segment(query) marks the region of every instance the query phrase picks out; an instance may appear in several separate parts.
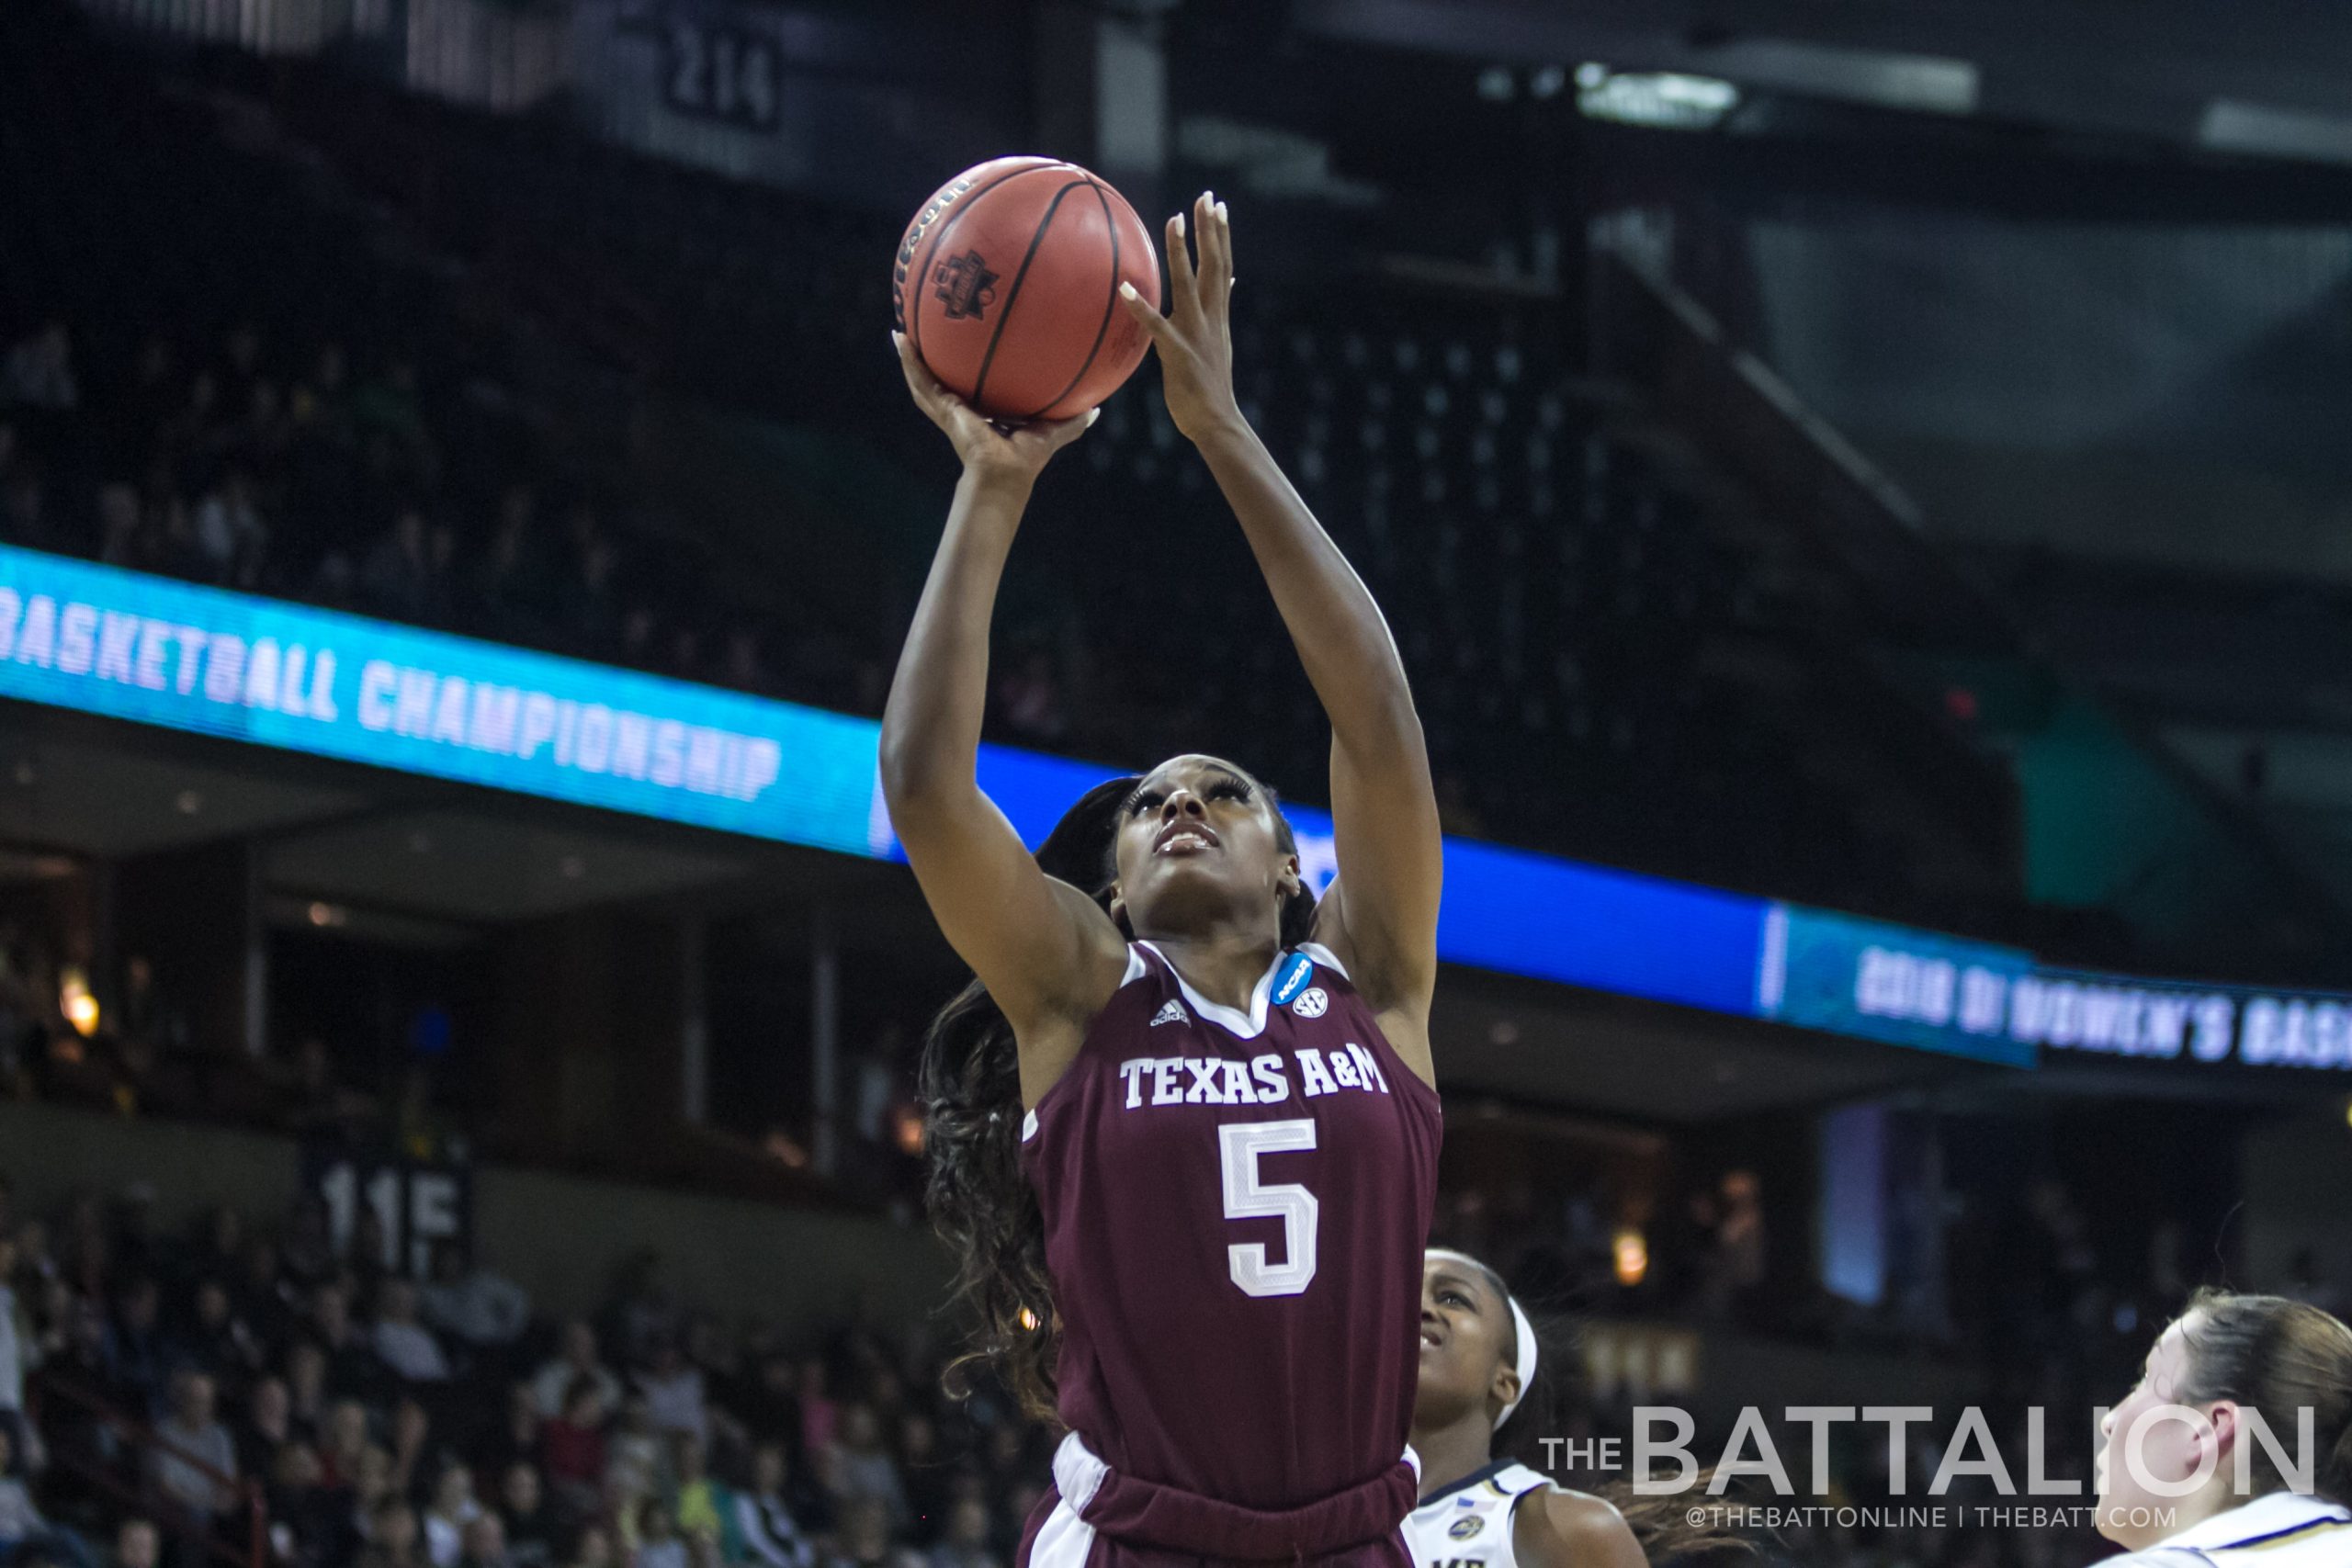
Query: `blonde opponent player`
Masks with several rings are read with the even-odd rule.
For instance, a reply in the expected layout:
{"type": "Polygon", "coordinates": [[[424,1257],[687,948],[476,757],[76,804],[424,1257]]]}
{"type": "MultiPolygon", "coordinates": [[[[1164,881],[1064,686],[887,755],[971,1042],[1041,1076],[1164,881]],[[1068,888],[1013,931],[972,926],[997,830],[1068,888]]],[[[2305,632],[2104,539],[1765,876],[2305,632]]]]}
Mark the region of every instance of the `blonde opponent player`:
{"type": "Polygon", "coordinates": [[[2352,1328],[2317,1307],[2284,1298],[2206,1292],[2162,1333],[2147,1358],[2140,1382],[2101,1424],[2105,1442],[2098,1461],[2098,1529],[2130,1553],[2105,1562],[2120,1568],[2346,1568],[2352,1563],[2352,1328]]]}

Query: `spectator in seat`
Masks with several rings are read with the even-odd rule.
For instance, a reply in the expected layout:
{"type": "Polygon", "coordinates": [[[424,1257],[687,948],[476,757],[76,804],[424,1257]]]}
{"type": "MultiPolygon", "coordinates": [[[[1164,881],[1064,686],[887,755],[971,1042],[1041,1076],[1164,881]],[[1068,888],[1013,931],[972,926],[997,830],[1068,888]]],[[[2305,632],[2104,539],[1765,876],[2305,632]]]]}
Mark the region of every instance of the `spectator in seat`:
{"type": "Polygon", "coordinates": [[[515,1462],[536,1463],[542,1448],[542,1435],[536,1400],[527,1382],[516,1382],[507,1386],[503,1418],[493,1426],[476,1444],[471,1456],[479,1472],[495,1482],[515,1462]]]}
{"type": "Polygon", "coordinates": [[[987,1506],[978,1498],[967,1497],[957,1501],[949,1508],[941,1540],[928,1555],[928,1568],[999,1568],[998,1560],[989,1546],[990,1522],[987,1506]]]}
{"type": "Polygon", "coordinates": [[[166,1382],[166,1348],[159,1325],[161,1296],[154,1280],[142,1277],[131,1280],[119,1298],[112,1339],[113,1387],[136,1410],[153,1412],[163,1404],[166,1382]]]}
{"type": "Polygon", "coordinates": [[[291,1335],[298,1314],[294,1297],[279,1273],[277,1247],[266,1237],[254,1237],[244,1244],[232,1271],[227,1274],[235,1312],[259,1344],[265,1347],[284,1344],[291,1335]]]}
{"type": "Polygon", "coordinates": [[[521,1287],[478,1262],[469,1269],[457,1246],[445,1243],[435,1251],[434,1281],[421,1292],[424,1316],[433,1327],[478,1353],[499,1349],[516,1342],[529,1325],[531,1299],[521,1287]]]}
{"type": "Polygon", "coordinates": [[[142,515],[139,494],[134,485],[116,479],[99,487],[94,503],[97,559],[107,564],[135,569],[141,566],[142,515]]]}
{"type": "Polygon", "coordinates": [[[466,1465],[452,1461],[444,1465],[435,1483],[432,1501],[422,1519],[426,1555],[433,1568],[455,1568],[463,1553],[465,1529],[483,1513],[474,1495],[471,1472],[466,1465]]]}
{"type": "Polygon", "coordinates": [[[28,464],[22,464],[0,482],[0,538],[11,544],[35,548],[51,548],[55,542],[47,513],[46,493],[40,473],[28,464]]]}
{"type": "Polygon", "coordinates": [[[592,1519],[581,1527],[574,1538],[570,1554],[564,1561],[564,1568],[621,1568],[612,1532],[603,1522],[592,1519]]]}
{"type": "Polygon", "coordinates": [[[206,1278],[194,1288],[189,1323],[167,1352],[174,1366],[191,1366],[214,1377],[217,1385],[233,1399],[242,1393],[248,1379],[259,1369],[263,1352],[245,1325],[234,1315],[228,1290],[218,1279],[206,1278]]]}
{"type": "Polygon", "coordinates": [[[797,1368],[788,1353],[771,1348],[759,1358],[754,1376],[736,1397],[734,1411],[754,1435],[781,1438],[790,1444],[787,1453],[798,1453],[803,1427],[797,1387],[797,1368]]]}
{"type": "Polygon", "coordinates": [[[251,1390],[244,1421],[236,1434],[241,1472],[256,1473],[282,1449],[299,1439],[294,1427],[290,1395],[283,1380],[273,1376],[261,1379],[251,1390]]]}
{"type": "Polygon", "coordinates": [[[514,1568],[554,1568],[558,1543],[558,1521],[555,1508],[547,1501],[537,1468],[526,1461],[508,1465],[501,1484],[499,1515],[503,1524],[506,1554],[514,1568]]]}
{"type": "Polygon", "coordinates": [[[358,1557],[359,1568],[431,1568],[423,1550],[420,1526],[416,1512],[404,1498],[390,1495],[377,1503],[368,1517],[368,1542],[358,1557]]]}
{"type": "Polygon", "coordinates": [[[334,1403],[322,1423],[321,1446],[323,1475],[331,1484],[355,1483],[369,1443],[368,1418],[367,1407],[357,1399],[344,1399],[334,1403]]]}
{"type": "Polygon", "coordinates": [[[107,1568],[159,1568],[162,1552],[162,1535],[154,1521],[141,1516],[132,1516],[122,1520],[116,1532],[113,1553],[107,1568]]]}
{"type": "Polygon", "coordinates": [[[386,1280],[378,1292],[376,1319],[372,1338],[375,1353],[400,1379],[410,1383],[438,1383],[447,1382],[452,1371],[438,1340],[419,1319],[418,1288],[405,1279],[386,1280]]]}
{"type": "Polygon", "coordinates": [[[802,1361],[797,1386],[803,1423],[801,1438],[802,1453],[812,1455],[822,1452],[831,1445],[839,1416],[839,1405],[827,1393],[827,1365],[822,1358],[809,1357],[802,1361]]]}
{"type": "Polygon", "coordinates": [[[257,505],[252,477],[243,466],[231,466],[198,504],[194,517],[195,538],[203,561],[203,574],[213,582],[250,588],[258,581],[269,531],[257,505]]]}
{"type": "Polygon", "coordinates": [[[15,1443],[6,1432],[0,1432],[0,1562],[28,1561],[36,1553],[47,1554],[74,1568],[91,1568],[87,1553],[80,1540],[70,1532],[51,1525],[39,1511],[24,1481],[13,1472],[16,1462],[15,1443]]]}
{"type": "Polygon", "coordinates": [[[599,1400],[594,1420],[599,1425],[620,1406],[622,1391],[619,1380],[600,1362],[594,1326],[582,1319],[567,1321],[561,1332],[560,1353],[541,1365],[533,1380],[533,1389],[541,1415],[551,1420],[566,1416],[572,1406],[576,1384],[584,1379],[599,1400]]]}
{"type": "Polygon", "coordinates": [[[399,513],[390,529],[368,553],[360,571],[359,587],[363,603],[379,615],[411,622],[425,619],[438,594],[426,521],[422,512],[412,505],[399,513]]]}
{"type": "Polygon", "coordinates": [[[690,1559],[684,1543],[678,1535],[676,1522],[669,1505],[659,1497],[648,1497],[638,1506],[639,1540],[631,1568],[690,1568],[690,1559]]]}
{"type": "Polygon", "coordinates": [[[904,1487],[910,1517],[918,1522],[918,1539],[927,1541],[940,1529],[949,1512],[949,1475],[941,1462],[936,1427],[927,1415],[910,1411],[898,1423],[897,1472],[904,1487]]]}
{"type": "Polygon", "coordinates": [[[667,1460],[663,1434],[654,1426],[649,1404],[641,1394],[630,1394],[624,1403],[618,1421],[606,1435],[607,1467],[605,1481],[608,1489],[617,1483],[634,1495],[660,1491],[666,1482],[667,1460]]]}
{"type": "Polygon", "coordinates": [[[754,1452],[752,1488],[736,1495],[737,1533],[742,1543],[744,1560],[755,1568],[813,1568],[815,1551],[786,1499],[788,1478],[786,1453],[781,1443],[763,1441],[754,1452]]]}
{"type": "Polygon", "coordinates": [[[541,1455],[548,1481],[568,1506],[580,1513],[592,1512],[600,1499],[607,1468],[607,1451],[603,1427],[605,1405],[594,1382],[585,1377],[575,1378],[562,1414],[543,1427],[541,1455]]]}
{"type": "MultiPolygon", "coordinates": [[[[70,1307],[63,1348],[46,1369],[111,1404],[130,1404],[112,1383],[113,1368],[109,1354],[107,1323],[102,1306],[77,1295],[70,1307]]],[[[91,1407],[78,1403],[59,1401],[47,1411],[43,1443],[52,1462],[69,1462],[79,1468],[112,1465],[119,1451],[119,1440],[107,1419],[91,1407]]]]}
{"type": "Polygon", "coordinates": [[[337,1492],[345,1503],[345,1516],[357,1541],[365,1542],[378,1506],[389,1499],[404,1499],[404,1494],[395,1486],[391,1456],[381,1445],[370,1444],[362,1453],[355,1473],[337,1492]]]}
{"type": "Polygon", "coordinates": [[[155,1428],[161,1442],[153,1461],[154,1486],[189,1530],[207,1527],[236,1505],[238,1469],[233,1440],[216,1416],[217,1391],[213,1380],[199,1371],[184,1371],[173,1380],[171,1412],[155,1428]]]}
{"type": "Polygon", "coordinates": [[[828,1483],[842,1505],[846,1520],[851,1503],[870,1498],[882,1504],[892,1530],[903,1530],[910,1521],[909,1503],[894,1460],[883,1443],[880,1424],[872,1408],[862,1404],[844,1406],[828,1461],[828,1483]]]}
{"type": "Polygon", "coordinates": [[[636,1382],[654,1426],[662,1432],[689,1434],[700,1439],[707,1437],[707,1415],[703,1371],[688,1360],[675,1338],[666,1337],[654,1344],[650,1365],[637,1374],[636,1382]]]}
{"type": "Polygon", "coordinates": [[[318,1455],[306,1445],[291,1442],[277,1451],[271,1467],[266,1496],[273,1561],[288,1568],[325,1568],[349,1561],[353,1531],[349,1491],[322,1488],[318,1455]]]}
{"type": "Polygon", "coordinates": [[[369,1399],[381,1393],[387,1375],[387,1365],[369,1341],[351,1321],[348,1295],[338,1284],[322,1284],[312,1294],[311,1330],[326,1358],[326,1386],[334,1396],[369,1399]]]}
{"type": "Polygon", "coordinates": [[[512,1562],[501,1517],[497,1513],[485,1511],[468,1523],[462,1532],[458,1568],[511,1568],[512,1562]]]}
{"type": "Polygon", "coordinates": [[[79,385],[74,368],[71,333],[64,321],[52,318],[31,334],[14,345],[0,365],[0,402],[59,412],[70,412],[79,406],[79,385]]]}
{"type": "Polygon", "coordinates": [[[430,1416],[422,1404],[413,1398],[403,1399],[392,1412],[390,1450],[370,1449],[370,1454],[382,1452],[391,1490],[416,1502],[426,1499],[425,1484],[431,1473],[428,1446],[432,1427],[430,1416]]]}
{"type": "Polygon", "coordinates": [[[826,1562],[826,1568],[911,1568],[922,1561],[913,1553],[893,1545],[887,1507],[877,1499],[865,1498],[844,1509],[835,1545],[826,1562]]]}
{"type": "Polygon", "coordinates": [[[313,1438],[321,1437],[334,1405],[326,1389],[327,1359],[324,1350],[314,1341],[305,1338],[295,1341],[286,1355],[285,1374],[291,1427],[297,1435],[313,1438]]]}
{"type": "Polygon", "coordinates": [[[733,1494],[707,1473],[704,1442],[687,1434],[677,1434],[672,1443],[674,1512],[680,1533],[690,1540],[707,1538],[718,1542],[721,1556],[728,1562],[739,1562],[742,1554],[733,1494]]]}

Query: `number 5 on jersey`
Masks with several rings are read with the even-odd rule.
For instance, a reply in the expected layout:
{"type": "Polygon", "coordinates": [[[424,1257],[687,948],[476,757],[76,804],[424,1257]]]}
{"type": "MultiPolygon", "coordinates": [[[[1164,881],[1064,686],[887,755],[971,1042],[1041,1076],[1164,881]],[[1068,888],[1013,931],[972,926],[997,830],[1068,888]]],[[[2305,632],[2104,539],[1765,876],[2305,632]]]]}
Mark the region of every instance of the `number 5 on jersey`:
{"type": "Polygon", "coordinates": [[[1306,1290],[1317,1272],[1317,1198],[1298,1183],[1264,1183],[1260,1180],[1259,1156],[1316,1148],[1316,1123],[1310,1119],[1296,1120],[1229,1123],[1218,1127],[1224,1211],[1227,1220],[1278,1217],[1283,1222],[1283,1263],[1269,1264],[1267,1247],[1261,1242],[1236,1243],[1228,1246],[1229,1273],[1235,1286],[1254,1298],[1300,1294],[1306,1290]]]}

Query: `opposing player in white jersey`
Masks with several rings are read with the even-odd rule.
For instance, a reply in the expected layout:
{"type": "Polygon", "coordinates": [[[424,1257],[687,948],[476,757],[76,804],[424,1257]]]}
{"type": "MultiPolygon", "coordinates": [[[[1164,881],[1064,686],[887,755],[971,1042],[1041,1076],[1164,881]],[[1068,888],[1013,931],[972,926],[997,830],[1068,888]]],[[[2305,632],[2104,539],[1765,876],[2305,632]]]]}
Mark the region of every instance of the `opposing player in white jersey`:
{"type": "Polygon", "coordinates": [[[1421,1467],[1419,1500],[1406,1527],[1418,1568],[1648,1568],[1644,1546],[1618,1507],[1604,1498],[1559,1487],[1540,1472],[1498,1453],[1498,1440],[1536,1385],[1542,1356],[1534,1326],[1494,1271],[1462,1253],[1430,1248],[1425,1255],[1418,1394],[1412,1438],[1421,1467]]]}
{"type": "Polygon", "coordinates": [[[2284,1298],[2206,1292],[2160,1336],[2132,1392],[2101,1423],[2105,1443],[2097,1463],[2099,1532],[2129,1552],[2100,1564],[2111,1568],[2352,1568],[2352,1328],[2317,1307],[2284,1298]],[[2257,1416],[2272,1441],[2256,1435],[2257,1416]]]}

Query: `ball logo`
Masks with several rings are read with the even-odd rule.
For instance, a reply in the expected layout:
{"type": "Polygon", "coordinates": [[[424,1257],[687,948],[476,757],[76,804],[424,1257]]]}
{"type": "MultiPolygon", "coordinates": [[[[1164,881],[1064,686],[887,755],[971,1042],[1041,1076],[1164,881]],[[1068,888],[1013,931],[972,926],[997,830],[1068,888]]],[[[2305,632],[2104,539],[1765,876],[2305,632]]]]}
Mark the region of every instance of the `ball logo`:
{"type": "Polygon", "coordinates": [[[1482,1516],[1471,1515],[1455,1519],[1448,1528],[1448,1535],[1454,1540],[1467,1540],[1478,1534],[1483,1529],[1485,1521],[1482,1516]]]}
{"type": "Polygon", "coordinates": [[[1306,990],[1292,1004],[1293,1010],[1299,1017],[1310,1019],[1321,1017],[1328,1011],[1328,995],[1322,987],[1317,987],[1306,990]]]}
{"type": "Polygon", "coordinates": [[[942,260],[935,265],[936,296],[944,304],[948,320],[981,319],[988,306],[994,302],[999,274],[987,269],[983,257],[974,249],[942,260]]]}

